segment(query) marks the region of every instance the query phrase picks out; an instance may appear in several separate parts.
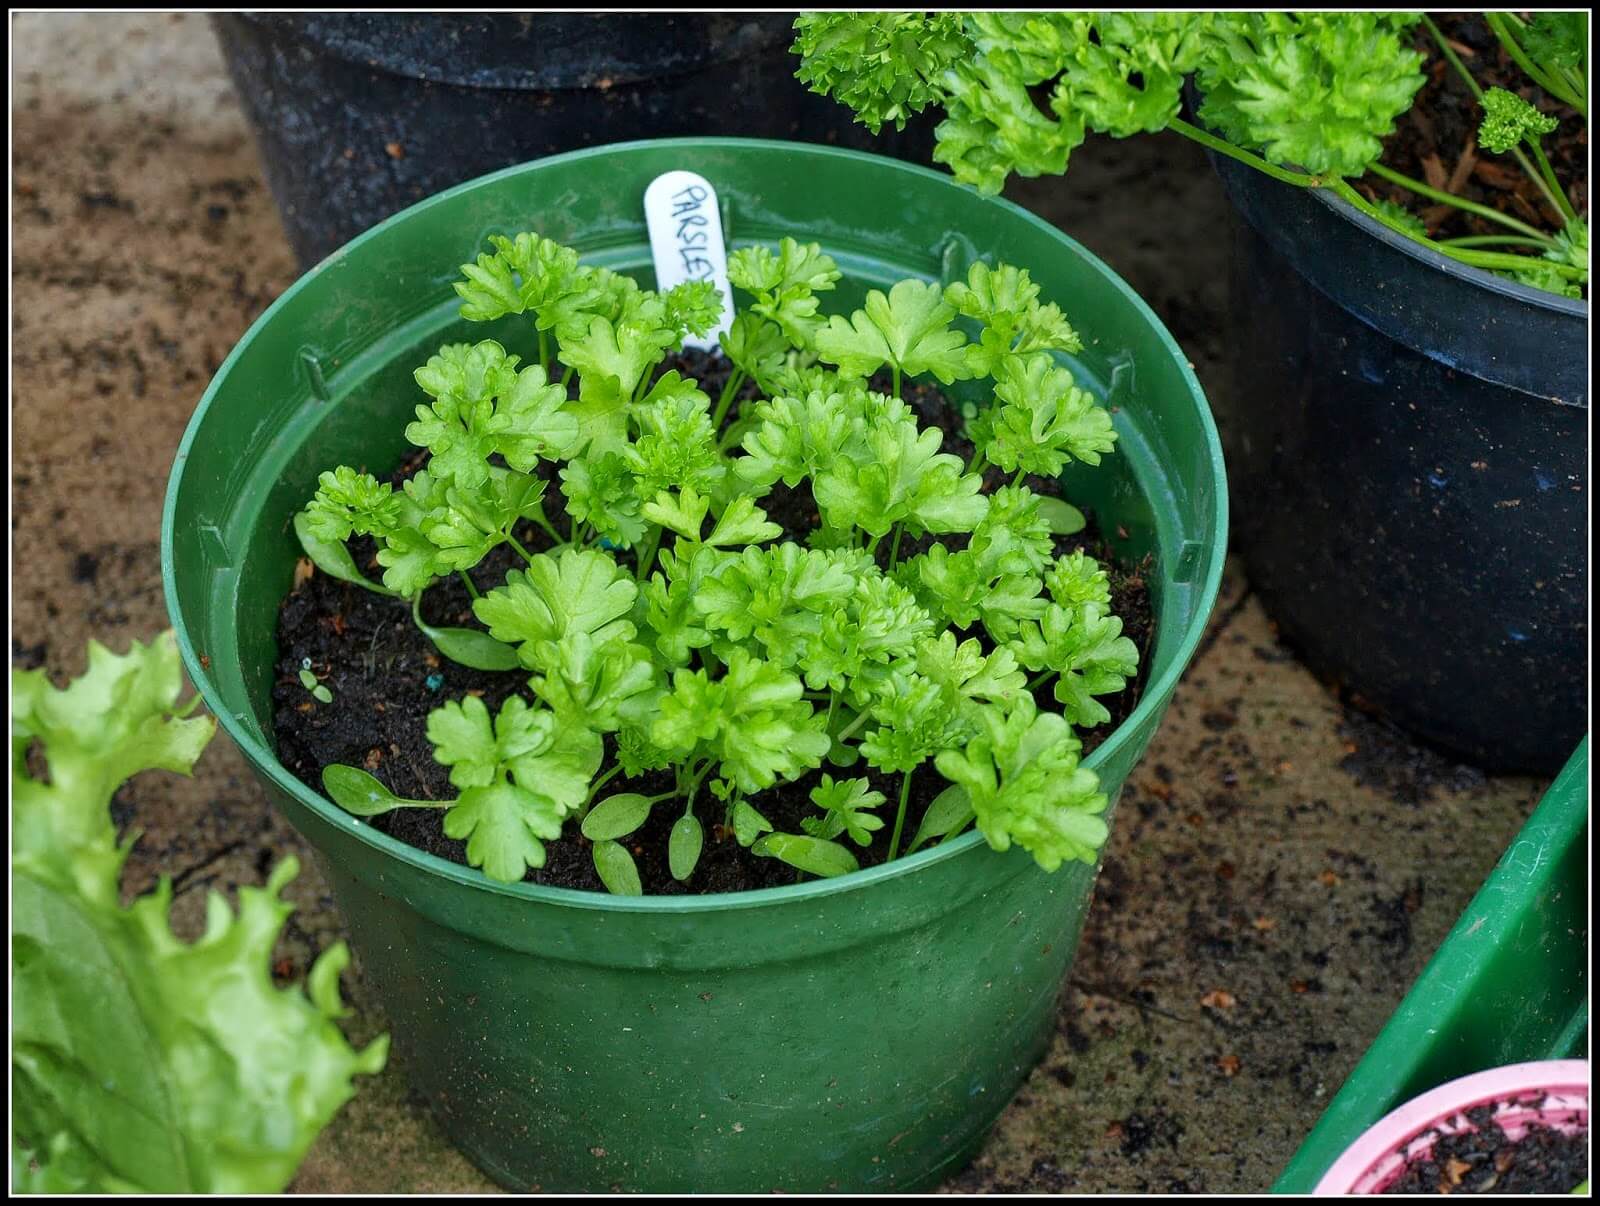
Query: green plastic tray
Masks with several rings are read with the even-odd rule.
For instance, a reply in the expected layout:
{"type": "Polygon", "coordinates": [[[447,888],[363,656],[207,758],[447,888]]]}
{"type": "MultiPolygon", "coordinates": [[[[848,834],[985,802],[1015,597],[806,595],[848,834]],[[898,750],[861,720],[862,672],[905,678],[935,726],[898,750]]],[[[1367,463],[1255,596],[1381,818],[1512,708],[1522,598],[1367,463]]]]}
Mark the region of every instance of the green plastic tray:
{"type": "Polygon", "coordinates": [[[1274,1185],[1275,1193],[1309,1193],[1338,1156],[1365,1130],[1403,1102],[1449,1080],[1500,1065],[1536,1060],[1585,1057],[1587,1045],[1587,881],[1588,741],[1586,736],[1486,881],[1274,1185]]]}

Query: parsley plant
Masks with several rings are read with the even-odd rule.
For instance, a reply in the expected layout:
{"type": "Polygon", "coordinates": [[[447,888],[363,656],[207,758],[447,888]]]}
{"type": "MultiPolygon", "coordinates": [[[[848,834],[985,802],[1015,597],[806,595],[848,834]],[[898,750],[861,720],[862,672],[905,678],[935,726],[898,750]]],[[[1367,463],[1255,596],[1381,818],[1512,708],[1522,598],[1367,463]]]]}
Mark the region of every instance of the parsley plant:
{"type": "MultiPolygon", "coordinates": [[[[1028,177],[1064,173],[1071,153],[1091,132],[1121,137],[1170,129],[1291,185],[1327,188],[1387,227],[1453,258],[1568,296],[1581,296],[1588,280],[1588,226],[1558,182],[1539,141],[1557,122],[1509,90],[1482,90],[1435,23],[1416,12],[831,12],[804,13],[796,22],[800,80],[844,103],[874,132],[933,106],[943,110],[933,159],[984,193],[996,193],[1012,171],[1028,177]],[[1512,157],[1536,184],[1561,228],[1555,233],[1401,174],[1378,161],[1383,142],[1424,82],[1422,59],[1405,38],[1419,21],[1483,107],[1480,148],[1512,157]],[[1434,241],[1418,218],[1388,201],[1370,202],[1349,181],[1370,171],[1418,196],[1465,210],[1503,227],[1503,233],[1434,241]],[[1179,117],[1181,89],[1193,78],[1203,129],[1179,117]]],[[[1508,55],[1546,95],[1586,116],[1587,15],[1488,13],[1484,17],[1508,55]]]]}
{"type": "Polygon", "coordinates": [[[468,320],[526,316],[531,360],[489,340],[444,346],[414,376],[426,398],[405,434],[431,456],[400,490],[343,466],[327,472],[295,525],[308,553],[325,572],[409,600],[419,623],[422,592],[506,544],[521,563],[471,605],[484,629],[424,629],[445,654],[469,665],[521,670],[529,687],[494,713],[470,695],[432,711],[427,735],[459,796],[443,803],[402,799],[363,769],[331,765],[323,777],[331,798],[364,817],[403,807],[442,808],[444,829],[492,879],[519,881],[571,824],[590,841],[599,878],[615,894],[642,890],[628,840],[658,808],[674,810],[667,865],[678,880],[690,880],[708,840],[727,840],[816,876],[845,874],[884,829],[891,859],[976,825],[997,850],[1018,843],[1046,869],[1097,858],[1106,802],[1073,730],[1109,720],[1101,699],[1136,673],[1138,653],[1111,612],[1106,573],[1084,553],[1056,557],[1052,538],[1084,526],[1074,507],[1030,490],[1027,475],[1057,476],[1070,460],[1095,465],[1116,446],[1112,422],[1057,355],[1081,349],[1079,335],[1022,268],[979,263],[949,288],[911,279],[869,294],[860,310],[825,316],[819,307],[841,272],[817,244],[746,247],[729,256],[729,278],[749,299],[723,345],[735,371],[715,400],[662,361],[718,319],[718,294],[694,284],[657,294],[530,233],[493,240],[456,286],[468,320]],[[988,381],[992,399],[968,424],[975,452],[964,464],[898,395],[910,379],[988,381]],[[818,813],[783,833],[763,813],[763,792],[826,768],[809,792],[818,813]],[[790,539],[763,506],[778,491],[810,490],[818,524],[790,539]],[[913,773],[928,763],[952,783],[911,833],[907,816],[913,773]],[[382,587],[361,575],[343,541],[358,533],[378,540],[382,587]],[[1011,480],[985,493],[983,471],[991,465],[1011,480]],[[517,537],[519,522],[542,533],[537,552],[517,537]],[[867,767],[898,786],[893,798],[874,788],[867,767]],[[761,396],[736,406],[744,382],[761,396]],[[1060,707],[1041,712],[1035,691],[1060,707]]]}

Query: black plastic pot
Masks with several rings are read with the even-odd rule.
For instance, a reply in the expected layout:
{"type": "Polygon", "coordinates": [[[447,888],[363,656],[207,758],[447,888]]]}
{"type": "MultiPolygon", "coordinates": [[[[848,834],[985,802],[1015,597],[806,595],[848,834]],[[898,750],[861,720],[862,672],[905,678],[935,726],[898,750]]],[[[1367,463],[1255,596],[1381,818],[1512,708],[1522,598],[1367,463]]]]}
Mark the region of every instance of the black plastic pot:
{"type": "Polygon", "coordinates": [[[271,188],[297,256],[308,267],[368,227],[427,196],[489,171],[563,151],[618,141],[682,135],[746,135],[830,143],[925,160],[932,138],[926,121],[875,138],[853,122],[848,108],[809,92],[794,76],[792,13],[618,13],[383,14],[241,13],[212,18],[229,68],[257,136],[271,188]]]}
{"type": "Polygon", "coordinates": [[[1236,502],[1236,545],[1270,614],[1310,665],[1404,727],[1487,768],[1555,772],[1585,731],[1587,644],[1587,306],[1461,265],[1401,238],[1325,192],[1285,186],[1231,160],[1213,158],[1237,214],[1232,280],[1234,388],[1218,409],[1236,502]]]}

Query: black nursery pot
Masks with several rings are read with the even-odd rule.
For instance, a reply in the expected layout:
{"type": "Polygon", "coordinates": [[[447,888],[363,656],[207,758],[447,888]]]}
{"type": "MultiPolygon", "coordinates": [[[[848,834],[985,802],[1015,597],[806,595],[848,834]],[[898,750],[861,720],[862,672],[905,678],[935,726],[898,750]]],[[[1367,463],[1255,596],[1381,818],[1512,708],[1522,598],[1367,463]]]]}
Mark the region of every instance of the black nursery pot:
{"type": "Polygon", "coordinates": [[[1322,190],[1298,189],[1216,156],[1212,158],[1236,212],[1230,310],[1235,371],[1231,401],[1218,409],[1236,504],[1236,543],[1269,613],[1311,666],[1416,734],[1490,769],[1555,772],[1585,731],[1587,644],[1587,305],[1474,270],[1403,239],[1322,190]]]}
{"type": "Polygon", "coordinates": [[[745,135],[827,143],[923,160],[932,143],[926,120],[875,138],[853,122],[848,109],[809,91],[793,76],[799,61],[790,53],[794,13],[618,13],[382,14],[382,13],[236,13],[212,18],[227,64],[257,137],[269,182],[297,257],[306,268],[369,227],[429,195],[490,171],[563,151],[620,141],[683,135],[745,135]]]}

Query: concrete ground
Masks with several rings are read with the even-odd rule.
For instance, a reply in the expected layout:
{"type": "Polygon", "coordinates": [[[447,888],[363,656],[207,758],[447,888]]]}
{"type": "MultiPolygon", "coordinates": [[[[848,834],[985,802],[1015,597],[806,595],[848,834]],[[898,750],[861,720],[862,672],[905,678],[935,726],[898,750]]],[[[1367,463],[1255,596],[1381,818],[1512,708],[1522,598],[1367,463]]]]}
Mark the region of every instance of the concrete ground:
{"type": "MultiPolygon", "coordinates": [[[[1544,784],[1460,767],[1345,709],[1282,648],[1238,570],[1230,571],[1210,632],[1143,764],[1129,781],[1052,1050],[952,1190],[1257,1192],[1269,1186],[1534,804],[1544,784]]],[[[14,17],[13,664],[79,673],[90,634],[117,648],[166,627],[158,562],[159,512],[169,463],[195,401],[235,339],[296,274],[246,127],[205,20],[191,14],[19,14],[14,17]]],[[[1066,181],[1032,182],[1014,194],[1093,248],[1144,294],[1191,355],[1222,414],[1223,201],[1202,159],[1181,141],[1146,138],[1083,148],[1066,181]]],[[[341,932],[327,892],[298,838],[267,804],[235,751],[218,739],[192,781],[146,775],[121,797],[122,820],[142,830],[127,887],[143,891],[160,872],[179,876],[184,919],[197,923],[203,886],[255,882],[286,852],[303,856],[284,956],[299,968],[341,932]]],[[[406,1087],[406,1065],[396,1058],[326,1130],[293,1185],[300,1192],[469,1192],[492,1188],[442,1137],[406,1087]]],[[[382,1007],[355,973],[346,978],[361,1038],[383,1028],[382,1007]]]]}

